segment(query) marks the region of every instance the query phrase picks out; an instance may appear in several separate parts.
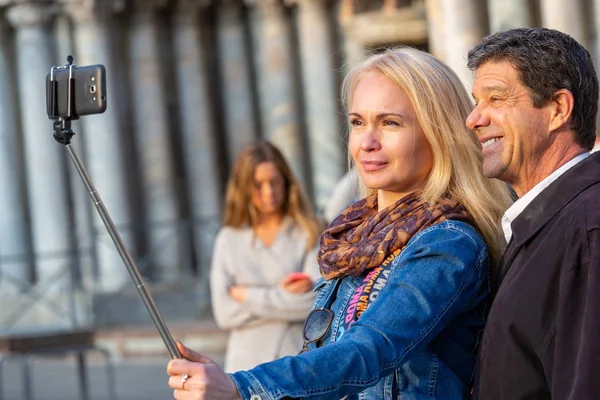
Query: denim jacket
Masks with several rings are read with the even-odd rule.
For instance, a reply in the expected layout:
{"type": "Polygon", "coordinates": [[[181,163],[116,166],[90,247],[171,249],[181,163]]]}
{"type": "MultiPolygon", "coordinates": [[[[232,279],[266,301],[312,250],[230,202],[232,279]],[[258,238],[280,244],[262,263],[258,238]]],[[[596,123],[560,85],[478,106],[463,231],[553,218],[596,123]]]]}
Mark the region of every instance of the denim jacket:
{"type": "Polygon", "coordinates": [[[320,347],[311,346],[311,351],[260,365],[250,370],[230,374],[244,400],[270,400],[288,398],[319,399],[394,399],[398,400],[465,399],[469,397],[478,341],[483,328],[490,291],[488,251],[481,235],[470,225],[457,221],[445,221],[421,231],[410,240],[404,250],[393,260],[387,283],[356,322],[344,333],[342,321],[352,295],[365,277],[346,277],[327,281],[320,279],[316,285],[317,296],[314,307],[329,307],[335,314],[331,328],[320,347]]]}

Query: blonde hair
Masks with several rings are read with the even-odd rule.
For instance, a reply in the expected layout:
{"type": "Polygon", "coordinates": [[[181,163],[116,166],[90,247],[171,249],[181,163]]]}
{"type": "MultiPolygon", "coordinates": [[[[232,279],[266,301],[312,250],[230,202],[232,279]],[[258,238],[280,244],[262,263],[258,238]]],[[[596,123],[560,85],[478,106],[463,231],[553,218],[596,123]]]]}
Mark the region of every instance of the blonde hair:
{"type": "Polygon", "coordinates": [[[382,52],[371,56],[353,68],[344,79],[342,86],[342,100],[346,111],[357,84],[367,72],[376,71],[397,85],[405,92],[413,107],[416,116],[430,145],[433,157],[433,165],[423,190],[423,199],[431,204],[435,204],[443,194],[449,193],[464,206],[473,218],[475,226],[486,240],[494,269],[498,262],[504,243],[499,220],[512,201],[506,185],[498,180],[485,178],[482,172],[483,159],[480,145],[475,134],[466,128],[465,121],[472,109],[471,100],[458,76],[445,64],[430,54],[408,47],[400,47],[382,52]]]}
{"type": "Polygon", "coordinates": [[[239,155],[236,161],[227,186],[224,219],[224,225],[234,227],[254,226],[257,222],[256,213],[252,206],[251,199],[252,193],[255,183],[254,179],[256,167],[262,162],[270,162],[274,164],[284,180],[285,194],[282,209],[283,215],[291,217],[307,234],[307,249],[311,248],[315,243],[319,234],[319,225],[313,213],[306,196],[280,151],[269,142],[264,141],[246,146],[239,155]]]}

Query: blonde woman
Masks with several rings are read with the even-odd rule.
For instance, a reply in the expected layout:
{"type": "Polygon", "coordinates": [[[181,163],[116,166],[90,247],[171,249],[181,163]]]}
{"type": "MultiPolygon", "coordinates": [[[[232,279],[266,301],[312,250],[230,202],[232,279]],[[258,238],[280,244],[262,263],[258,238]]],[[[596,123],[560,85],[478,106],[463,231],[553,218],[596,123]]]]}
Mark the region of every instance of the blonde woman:
{"type": "Polygon", "coordinates": [[[221,328],[231,330],[225,360],[225,370],[230,371],[250,368],[261,363],[295,353],[302,344],[301,324],[309,312],[315,296],[312,290],[315,281],[319,276],[315,245],[318,234],[317,224],[304,194],[279,150],[267,141],[246,146],[237,159],[227,187],[224,226],[217,236],[214,248],[211,272],[211,292],[213,311],[216,321],[221,328]]]}
{"type": "Polygon", "coordinates": [[[476,136],[464,126],[472,105],[460,80],[452,70],[433,56],[411,48],[400,48],[372,56],[353,69],[345,78],[342,94],[349,122],[349,152],[367,191],[366,197],[351,205],[338,216],[321,236],[318,258],[323,279],[317,282],[315,308],[307,318],[304,331],[305,343],[300,354],[227,375],[208,359],[180,345],[185,360],[172,360],[167,368],[176,399],[267,399],[300,398],[305,399],[469,399],[479,336],[484,324],[490,296],[492,271],[499,257],[502,245],[498,221],[511,200],[503,183],[483,178],[481,148],[476,136]]]}

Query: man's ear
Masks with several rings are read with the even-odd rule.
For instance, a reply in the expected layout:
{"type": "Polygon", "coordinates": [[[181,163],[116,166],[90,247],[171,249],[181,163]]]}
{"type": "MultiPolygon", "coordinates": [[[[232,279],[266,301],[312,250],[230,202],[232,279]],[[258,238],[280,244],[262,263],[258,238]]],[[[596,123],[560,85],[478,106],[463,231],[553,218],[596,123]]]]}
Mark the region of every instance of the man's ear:
{"type": "Polygon", "coordinates": [[[560,89],[554,93],[554,97],[550,100],[551,108],[551,113],[549,123],[549,132],[554,132],[562,127],[570,121],[574,105],[574,98],[572,93],[566,89],[560,89]]]}

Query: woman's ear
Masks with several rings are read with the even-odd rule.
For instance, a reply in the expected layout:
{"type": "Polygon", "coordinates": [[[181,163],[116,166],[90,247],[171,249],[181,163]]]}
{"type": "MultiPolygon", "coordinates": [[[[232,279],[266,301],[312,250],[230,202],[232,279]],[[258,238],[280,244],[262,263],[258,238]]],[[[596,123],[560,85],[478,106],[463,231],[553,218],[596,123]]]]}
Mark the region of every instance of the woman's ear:
{"type": "Polygon", "coordinates": [[[568,124],[572,115],[574,104],[574,98],[572,93],[566,89],[561,89],[556,91],[553,97],[550,101],[551,105],[551,112],[549,124],[549,132],[553,132],[568,124]]]}

